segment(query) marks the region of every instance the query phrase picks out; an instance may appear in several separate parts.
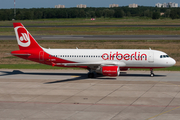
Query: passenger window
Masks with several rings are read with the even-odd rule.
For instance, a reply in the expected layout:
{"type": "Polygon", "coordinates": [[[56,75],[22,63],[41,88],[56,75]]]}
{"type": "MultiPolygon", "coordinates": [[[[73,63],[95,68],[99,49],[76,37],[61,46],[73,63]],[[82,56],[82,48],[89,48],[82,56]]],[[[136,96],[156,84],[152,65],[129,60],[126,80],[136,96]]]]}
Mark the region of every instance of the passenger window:
{"type": "Polygon", "coordinates": [[[160,58],[162,58],[162,55],[160,55],[160,58]]]}
{"type": "Polygon", "coordinates": [[[163,58],[166,58],[166,55],[163,55],[163,58]]]}

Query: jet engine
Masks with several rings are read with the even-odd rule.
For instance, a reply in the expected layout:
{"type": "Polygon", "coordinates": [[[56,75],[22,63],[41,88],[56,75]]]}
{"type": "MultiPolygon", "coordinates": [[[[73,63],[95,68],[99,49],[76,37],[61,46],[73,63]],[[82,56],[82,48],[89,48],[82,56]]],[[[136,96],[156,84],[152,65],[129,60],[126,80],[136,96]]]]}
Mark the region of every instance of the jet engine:
{"type": "Polygon", "coordinates": [[[102,74],[105,76],[119,76],[120,73],[119,66],[102,66],[101,69],[102,74]]]}

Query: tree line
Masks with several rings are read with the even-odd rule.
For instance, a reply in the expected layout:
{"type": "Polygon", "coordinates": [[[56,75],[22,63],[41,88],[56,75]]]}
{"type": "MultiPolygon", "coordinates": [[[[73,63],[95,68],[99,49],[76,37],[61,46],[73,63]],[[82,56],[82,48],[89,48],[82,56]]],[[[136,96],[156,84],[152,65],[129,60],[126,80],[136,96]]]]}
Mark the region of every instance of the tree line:
{"type": "Polygon", "coordinates": [[[154,19],[158,19],[161,17],[165,18],[180,19],[180,8],[165,8],[149,7],[145,7],[141,6],[137,8],[130,8],[126,6],[127,7],[108,8],[60,8],[41,8],[21,9],[16,9],[16,13],[14,16],[14,9],[0,9],[0,20],[10,20],[14,19],[19,20],[28,20],[39,19],[58,18],[103,18],[114,18],[133,17],[146,17],[154,19]],[[160,13],[163,13],[161,16],[160,13]]]}

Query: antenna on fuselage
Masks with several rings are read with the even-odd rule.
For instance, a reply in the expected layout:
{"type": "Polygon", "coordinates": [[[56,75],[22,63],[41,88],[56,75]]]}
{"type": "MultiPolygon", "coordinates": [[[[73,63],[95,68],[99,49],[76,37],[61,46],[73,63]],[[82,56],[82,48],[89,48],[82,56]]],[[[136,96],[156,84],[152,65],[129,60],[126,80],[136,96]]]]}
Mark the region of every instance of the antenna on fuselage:
{"type": "Polygon", "coordinates": [[[78,49],[78,47],[75,48],[78,49]]]}
{"type": "Polygon", "coordinates": [[[148,49],[151,50],[151,48],[148,49]]]}

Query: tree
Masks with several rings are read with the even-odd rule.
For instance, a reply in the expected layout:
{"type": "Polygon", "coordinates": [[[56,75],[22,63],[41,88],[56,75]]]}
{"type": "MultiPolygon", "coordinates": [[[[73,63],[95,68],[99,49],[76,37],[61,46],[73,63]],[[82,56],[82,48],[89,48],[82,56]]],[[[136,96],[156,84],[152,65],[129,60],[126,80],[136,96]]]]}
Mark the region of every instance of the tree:
{"type": "Polygon", "coordinates": [[[82,9],[79,11],[78,17],[82,18],[85,17],[86,17],[85,11],[82,9]]]}
{"type": "Polygon", "coordinates": [[[165,17],[170,17],[171,11],[170,9],[167,9],[165,13],[165,17]]]}
{"type": "Polygon", "coordinates": [[[148,17],[152,17],[151,11],[148,9],[144,11],[144,16],[148,17]]]}
{"type": "Polygon", "coordinates": [[[179,16],[177,10],[178,9],[172,9],[170,13],[170,17],[173,19],[175,19],[179,18],[179,16]]]}
{"type": "Polygon", "coordinates": [[[79,11],[78,10],[73,8],[74,9],[70,9],[66,12],[68,12],[68,18],[77,18],[77,17],[79,13],[79,11]]]}
{"type": "Polygon", "coordinates": [[[90,18],[95,17],[95,11],[89,11],[89,16],[92,17],[90,18]]]}
{"type": "Polygon", "coordinates": [[[153,12],[152,19],[159,19],[160,17],[160,13],[158,12],[153,12]]]}
{"type": "Polygon", "coordinates": [[[128,11],[126,16],[130,17],[131,15],[132,14],[128,11]]]}
{"type": "Polygon", "coordinates": [[[98,17],[102,17],[103,15],[103,10],[101,10],[97,9],[95,12],[95,16],[98,17]]]}
{"type": "Polygon", "coordinates": [[[124,11],[121,9],[115,9],[115,14],[113,15],[117,18],[122,18],[124,15],[124,11]]]}
{"type": "Polygon", "coordinates": [[[34,13],[34,19],[41,19],[43,15],[43,12],[40,10],[36,10],[35,8],[34,13]]]}

